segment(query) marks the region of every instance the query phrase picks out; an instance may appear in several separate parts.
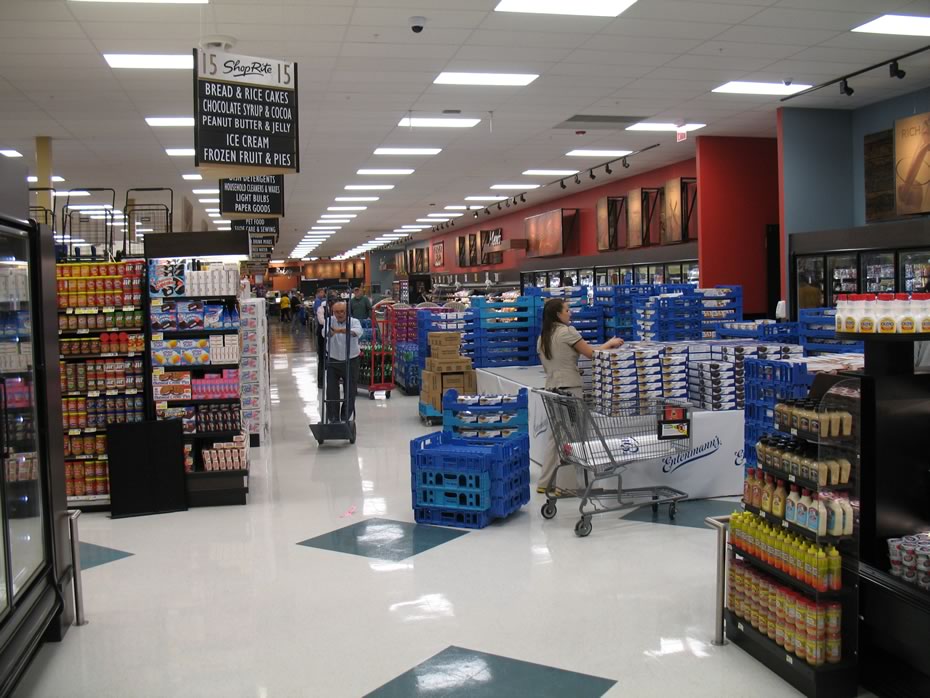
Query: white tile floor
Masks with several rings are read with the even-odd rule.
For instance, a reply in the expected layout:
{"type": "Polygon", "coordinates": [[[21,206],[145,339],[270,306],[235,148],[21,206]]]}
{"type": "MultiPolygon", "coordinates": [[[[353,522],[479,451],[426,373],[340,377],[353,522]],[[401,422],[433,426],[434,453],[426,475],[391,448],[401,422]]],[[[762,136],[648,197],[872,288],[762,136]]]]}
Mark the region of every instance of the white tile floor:
{"type": "Polygon", "coordinates": [[[298,542],[373,516],[411,521],[408,441],[429,431],[418,420],[416,399],[395,393],[390,401],[359,399],[358,444],[317,447],[308,434],[308,420],[318,412],[315,357],[300,345],[277,341],[280,353],[273,356],[273,444],[255,452],[249,505],[112,521],[101,513],[81,517],[83,540],[135,553],[130,557],[86,571],[84,578],[88,626],[72,629],[63,643],[44,646],[15,695],[22,696],[222,696],[227,697],[362,696],[449,646],[454,645],[617,680],[607,696],[797,696],[796,692],[734,646],[712,647],[714,535],[711,531],[600,517],[590,538],[580,540],[572,532],[576,518],[568,509],[547,523],[538,515],[539,495],[512,521],[470,534],[397,564],[299,546],[298,542]]]}

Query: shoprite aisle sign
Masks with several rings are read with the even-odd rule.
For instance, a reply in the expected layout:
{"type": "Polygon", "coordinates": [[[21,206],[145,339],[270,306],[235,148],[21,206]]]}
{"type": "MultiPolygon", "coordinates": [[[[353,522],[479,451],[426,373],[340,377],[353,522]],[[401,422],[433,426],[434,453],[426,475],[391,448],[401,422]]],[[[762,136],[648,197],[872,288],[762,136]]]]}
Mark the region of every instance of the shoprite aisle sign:
{"type": "Polygon", "coordinates": [[[233,231],[243,231],[248,233],[250,237],[250,257],[251,261],[267,263],[271,258],[279,233],[279,219],[244,219],[233,221],[231,226],[233,231]]]}
{"type": "Polygon", "coordinates": [[[230,176],[296,173],[299,169],[297,63],[236,55],[210,50],[194,49],[195,69],[195,166],[230,176]]]}
{"type": "Polygon", "coordinates": [[[276,217],[284,217],[284,175],[264,175],[260,176],[228,179],[221,179],[219,183],[220,195],[220,214],[231,218],[276,217]]]}

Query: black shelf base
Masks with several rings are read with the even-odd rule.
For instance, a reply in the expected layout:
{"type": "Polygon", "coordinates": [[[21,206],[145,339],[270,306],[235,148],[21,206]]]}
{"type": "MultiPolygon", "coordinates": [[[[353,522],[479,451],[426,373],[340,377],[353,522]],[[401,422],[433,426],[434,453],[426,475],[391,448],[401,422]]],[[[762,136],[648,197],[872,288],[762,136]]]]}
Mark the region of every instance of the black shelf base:
{"type": "Polygon", "coordinates": [[[726,612],[726,634],[727,638],[809,698],[854,698],[858,693],[858,669],[848,658],[838,665],[827,665],[817,668],[811,666],[801,659],[789,654],[767,636],[760,633],[747,621],[740,619],[727,608],[726,612]]]}

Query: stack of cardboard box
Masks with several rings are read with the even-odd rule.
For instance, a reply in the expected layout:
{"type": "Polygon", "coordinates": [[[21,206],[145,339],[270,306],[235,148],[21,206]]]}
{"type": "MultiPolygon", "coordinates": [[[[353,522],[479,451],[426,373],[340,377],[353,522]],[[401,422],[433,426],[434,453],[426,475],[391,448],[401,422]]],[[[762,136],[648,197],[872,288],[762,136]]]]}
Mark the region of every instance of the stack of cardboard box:
{"type": "Polygon", "coordinates": [[[462,336],[460,332],[431,332],[428,336],[430,348],[430,357],[426,359],[426,367],[422,374],[421,402],[430,405],[438,412],[442,412],[442,397],[446,390],[454,389],[464,394],[473,394],[477,392],[477,378],[470,359],[460,355],[462,336]]]}

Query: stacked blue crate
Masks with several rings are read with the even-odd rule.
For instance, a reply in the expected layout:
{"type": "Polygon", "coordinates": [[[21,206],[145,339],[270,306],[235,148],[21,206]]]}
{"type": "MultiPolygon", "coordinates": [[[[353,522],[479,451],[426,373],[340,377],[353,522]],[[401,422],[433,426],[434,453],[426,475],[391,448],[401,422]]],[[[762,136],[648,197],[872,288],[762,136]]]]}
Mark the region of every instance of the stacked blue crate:
{"type": "Polygon", "coordinates": [[[751,467],[756,465],[755,445],[760,437],[774,430],[774,408],[777,402],[784,400],[801,399],[807,396],[815,374],[809,371],[805,363],[753,359],[746,359],[744,363],[745,371],[745,419],[744,434],[745,438],[744,455],[747,466],[751,467]]]}
{"type": "Polygon", "coordinates": [[[724,323],[717,327],[715,336],[719,339],[747,339],[767,343],[790,344],[799,344],[799,323],[788,322],[756,321],[754,322],[744,322],[724,323]]]}
{"type": "Polygon", "coordinates": [[[528,434],[528,391],[524,388],[519,391],[517,395],[475,396],[460,397],[456,390],[448,390],[443,397],[443,429],[455,436],[483,443],[516,438],[528,434]],[[479,404],[470,404],[477,398],[479,404]]]}
{"type": "Polygon", "coordinates": [[[696,289],[697,293],[703,297],[703,338],[715,338],[717,329],[725,323],[740,322],[743,318],[743,294],[742,287],[738,285],[718,286],[712,288],[696,289]]]}
{"type": "Polygon", "coordinates": [[[543,299],[538,295],[521,297],[511,300],[494,302],[481,298],[472,298],[472,310],[470,314],[471,328],[463,336],[463,346],[468,347],[475,367],[528,366],[540,364],[536,347],[540,329],[539,309],[543,299]]]}
{"type": "Polygon", "coordinates": [[[419,345],[415,342],[400,342],[395,345],[394,358],[394,375],[395,383],[408,395],[419,394],[421,386],[421,379],[419,363],[419,345]]]}
{"type": "Polygon", "coordinates": [[[425,369],[426,361],[430,356],[429,333],[434,332],[463,332],[463,340],[461,352],[462,356],[469,356],[470,345],[464,340],[464,336],[472,332],[474,328],[474,323],[470,312],[455,312],[440,308],[418,309],[417,321],[418,365],[421,371],[425,369]]]}
{"type": "Polygon", "coordinates": [[[645,341],[672,342],[702,339],[702,330],[703,314],[702,297],[695,293],[692,286],[689,293],[683,293],[677,296],[665,297],[639,297],[634,302],[635,339],[645,341]]]}
{"type": "Polygon", "coordinates": [[[602,344],[606,339],[607,334],[605,316],[603,307],[591,304],[587,287],[568,287],[560,289],[540,289],[533,287],[526,290],[527,296],[538,296],[542,298],[542,303],[539,307],[539,325],[541,329],[543,308],[546,301],[551,298],[560,298],[567,302],[571,310],[571,324],[581,335],[584,340],[591,344],[602,344]]]}
{"type": "Polygon", "coordinates": [[[495,519],[509,517],[529,501],[529,437],[524,434],[517,438],[499,441],[495,443],[456,438],[449,432],[441,431],[411,441],[411,479],[412,501],[415,520],[419,523],[469,528],[484,528],[495,519]]]}
{"type": "Polygon", "coordinates": [[[836,310],[832,308],[815,308],[799,310],[800,340],[807,353],[861,353],[865,350],[863,343],[836,339],[835,320],[836,310]]]}
{"type": "Polygon", "coordinates": [[[619,337],[627,341],[635,339],[634,302],[636,298],[653,296],[657,293],[655,285],[620,285],[616,286],[599,286],[595,288],[594,304],[601,307],[605,317],[605,335],[611,337],[619,337]]]}

